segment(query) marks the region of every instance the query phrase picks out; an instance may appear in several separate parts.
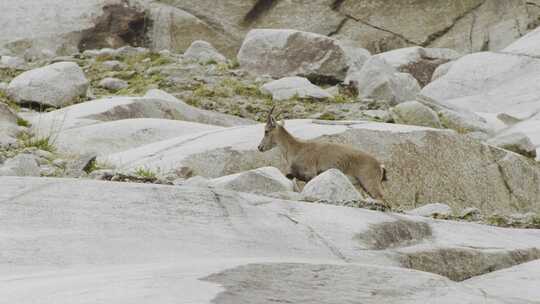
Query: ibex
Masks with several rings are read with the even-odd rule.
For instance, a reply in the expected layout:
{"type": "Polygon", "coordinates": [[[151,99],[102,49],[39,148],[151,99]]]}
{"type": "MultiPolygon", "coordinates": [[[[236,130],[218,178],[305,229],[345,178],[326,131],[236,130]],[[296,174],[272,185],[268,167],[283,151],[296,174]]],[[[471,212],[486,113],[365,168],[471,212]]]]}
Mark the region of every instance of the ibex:
{"type": "Polygon", "coordinates": [[[265,152],[277,146],[279,147],[287,163],[288,167],[286,174],[289,179],[297,178],[299,180],[307,182],[316,176],[325,171],[333,168],[338,169],[347,175],[355,178],[363,189],[366,192],[373,198],[380,201],[386,205],[383,195],[382,188],[382,182],[386,180],[386,171],[383,165],[371,155],[347,145],[333,143],[301,140],[296,138],[287,131],[284,126],[284,120],[278,123],[272,115],[274,108],[272,108],[267,118],[264,137],[258,147],[258,151],[265,152]]]}

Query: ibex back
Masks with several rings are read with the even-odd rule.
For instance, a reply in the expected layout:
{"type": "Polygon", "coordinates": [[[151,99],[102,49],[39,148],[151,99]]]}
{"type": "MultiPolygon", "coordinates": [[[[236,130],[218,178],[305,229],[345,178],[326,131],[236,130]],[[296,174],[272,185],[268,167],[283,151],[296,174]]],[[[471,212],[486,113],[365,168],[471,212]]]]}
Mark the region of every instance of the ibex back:
{"type": "Polygon", "coordinates": [[[284,127],[284,122],[278,123],[272,115],[273,109],[268,116],[266,124],[264,137],[258,147],[259,151],[263,152],[278,146],[282,152],[288,166],[287,173],[287,177],[291,179],[294,178],[307,182],[316,176],[325,171],[333,168],[338,169],[347,175],[355,178],[363,189],[373,198],[381,201],[386,204],[383,196],[382,185],[382,181],[386,180],[385,169],[377,159],[370,155],[364,152],[347,145],[332,143],[300,140],[291,135],[284,127]]]}

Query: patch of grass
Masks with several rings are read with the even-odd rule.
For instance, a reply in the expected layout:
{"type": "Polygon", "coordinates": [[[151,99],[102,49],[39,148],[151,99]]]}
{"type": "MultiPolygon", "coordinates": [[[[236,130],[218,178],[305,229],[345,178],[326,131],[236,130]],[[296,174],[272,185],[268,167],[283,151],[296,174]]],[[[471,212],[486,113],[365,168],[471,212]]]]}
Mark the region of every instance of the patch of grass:
{"type": "Polygon", "coordinates": [[[0,102],[5,104],[16,112],[20,111],[20,106],[14,101],[7,96],[7,94],[1,91],[0,92],[0,102]]]}
{"type": "Polygon", "coordinates": [[[332,100],[334,103],[347,103],[354,102],[354,99],[350,96],[342,94],[339,94],[335,96],[334,97],[332,100]]]}
{"type": "Polygon", "coordinates": [[[18,117],[17,120],[17,125],[20,126],[25,127],[29,127],[30,125],[30,123],[26,120],[22,118],[18,117]]]}
{"type": "Polygon", "coordinates": [[[327,112],[326,112],[321,115],[320,115],[319,119],[324,120],[337,120],[337,118],[334,114],[327,112]]]}
{"type": "Polygon", "coordinates": [[[220,86],[231,89],[235,95],[238,95],[246,97],[252,97],[263,98],[266,96],[260,90],[258,86],[250,84],[246,84],[236,79],[230,78],[226,78],[221,81],[220,86]]]}
{"type": "Polygon", "coordinates": [[[56,149],[53,144],[53,141],[51,136],[42,137],[38,137],[30,133],[26,132],[22,132],[18,137],[19,141],[24,148],[29,148],[34,147],[41,150],[46,151],[53,153],[57,150],[56,149]]]}
{"type": "Polygon", "coordinates": [[[111,168],[111,166],[103,163],[101,163],[94,159],[95,160],[91,161],[89,165],[85,168],[85,172],[89,174],[93,172],[98,170],[102,170],[111,168]]]}
{"type": "Polygon", "coordinates": [[[227,89],[220,86],[214,87],[213,88],[208,86],[204,84],[201,84],[196,86],[195,90],[193,91],[193,95],[196,97],[204,97],[208,98],[215,97],[230,97],[231,95],[229,91],[227,89]]]}
{"type": "Polygon", "coordinates": [[[500,215],[496,214],[489,216],[486,220],[486,222],[490,225],[501,227],[508,227],[509,225],[509,224],[508,220],[504,217],[500,215]]]}
{"type": "Polygon", "coordinates": [[[138,177],[146,179],[153,180],[157,179],[157,173],[150,170],[151,169],[141,167],[139,168],[137,168],[134,173],[138,177]]]}

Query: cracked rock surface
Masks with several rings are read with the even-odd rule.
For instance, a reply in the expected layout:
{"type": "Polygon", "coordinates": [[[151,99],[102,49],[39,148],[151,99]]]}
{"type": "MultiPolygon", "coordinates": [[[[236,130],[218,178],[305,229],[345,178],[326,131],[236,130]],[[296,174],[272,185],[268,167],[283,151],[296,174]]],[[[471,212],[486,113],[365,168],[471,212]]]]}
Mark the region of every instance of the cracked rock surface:
{"type": "MultiPolygon", "coordinates": [[[[487,299],[487,303],[507,303],[508,294],[493,288],[515,273],[535,280],[535,268],[507,268],[538,257],[540,234],[539,230],[519,230],[437,220],[334,206],[287,201],[225,190],[196,188],[188,186],[165,186],[64,179],[0,177],[0,221],[2,249],[0,260],[0,292],[7,303],[36,303],[45,298],[56,303],[82,303],[99,293],[105,302],[150,301],[157,303],[211,303],[272,303],[279,299],[309,304],[314,296],[321,303],[340,303],[366,298],[366,302],[415,303],[437,300],[437,303],[478,303],[479,299],[487,299]],[[456,282],[471,275],[475,276],[474,281],[456,282]],[[505,267],[500,273],[483,274],[505,267]]],[[[523,293],[518,296],[526,303],[535,300],[534,294],[523,293]]]]}

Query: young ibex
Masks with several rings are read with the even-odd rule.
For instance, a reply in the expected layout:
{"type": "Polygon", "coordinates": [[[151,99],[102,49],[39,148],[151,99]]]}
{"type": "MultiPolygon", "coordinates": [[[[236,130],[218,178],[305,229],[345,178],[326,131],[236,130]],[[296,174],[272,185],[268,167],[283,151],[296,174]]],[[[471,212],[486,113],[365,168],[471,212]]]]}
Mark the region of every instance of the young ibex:
{"type": "Polygon", "coordinates": [[[295,178],[307,182],[316,176],[325,171],[333,168],[341,170],[344,174],[355,178],[363,189],[373,198],[387,204],[383,198],[382,185],[382,181],[386,180],[386,174],[384,166],[372,156],[364,152],[347,145],[313,141],[307,141],[298,139],[291,135],[284,127],[284,121],[278,123],[272,115],[273,107],[268,116],[266,124],[264,137],[258,147],[259,151],[264,152],[274,148],[277,144],[282,152],[288,166],[287,177],[291,179],[295,178]]]}

